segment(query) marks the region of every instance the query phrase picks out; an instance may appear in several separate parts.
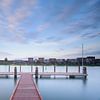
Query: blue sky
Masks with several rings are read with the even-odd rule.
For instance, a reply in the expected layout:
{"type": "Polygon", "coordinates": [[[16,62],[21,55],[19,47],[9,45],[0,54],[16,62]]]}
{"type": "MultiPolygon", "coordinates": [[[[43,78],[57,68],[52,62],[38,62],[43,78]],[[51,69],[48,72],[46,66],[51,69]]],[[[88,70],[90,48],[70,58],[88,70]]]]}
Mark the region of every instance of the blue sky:
{"type": "Polygon", "coordinates": [[[6,57],[9,59],[20,59],[30,57],[43,57],[47,58],[51,57],[62,58],[73,58],[80,57],[81,55],[81,48],[82,42],[84,45],[84,56],[96,56],[96,58],[100,58],[100,0],[0,0],[0,59],[4,59],[6,57]]]}

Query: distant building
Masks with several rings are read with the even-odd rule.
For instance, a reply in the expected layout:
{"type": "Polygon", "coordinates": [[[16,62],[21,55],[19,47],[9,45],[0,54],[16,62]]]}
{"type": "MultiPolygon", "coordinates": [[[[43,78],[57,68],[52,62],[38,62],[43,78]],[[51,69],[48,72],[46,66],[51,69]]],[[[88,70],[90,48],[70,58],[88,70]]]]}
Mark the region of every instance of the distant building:
{"type": "Polygon", "coordinates": [[[74,65],[78,64],[78,60],[76,59],[67,59],[67,63],[71,65],[73,64],[74,65]]]}
{"type": "Polygon", "coordinates": [[[56,59],[56,63],[59,64],[65,64],[65,59],[56,59]]]}
{"type": "Polygon", "coordinates": [[[49,59],[44,59],[44,63],[46,64],[49,64],[49,59]]]}
{"type": "Polygon", "coordinates": [[[95,65],[99,65],[100,67],[100,59],[95,59],[95,65]]]}
{"type": "MultiPolygon", "coordinates": [[[[77,59],[77,63],[80,65],[82,65],[82,57],[78,58],[77,59]]],[[[86,63],[86,58],[83,58],[83,65],[87,64],[86,63]]]]}
{"type": "Polygon", "coordinates": [[[95,57],[91,56],[87,57],[86,58],[86,64],[89,64],[94,65],[95,63],[95,57]]]}
{"type": "Polygon", "coordinates": [[[44,63],[44,58],[38,58],[38,62],[40,63],[44,63]]]}
{"type": "Polygon", "coordinates": [[[4,60],[0,60],[0,65],[6,64],[5,63],[5,61],[4,60]]]}
{"type": "Polygon", "coordinates": [[[26,63],[22,60],[13,60],[12,62],[13,64],[17,64],[22,65],[20,64],[24,64],[26,63]]]}
{"type": "Polygon", "coordinates": [[[34,62],[37,63],[39,61],[36,59],[34,59],[34,62]]]}
{"type": "Polygon", "coordinates": [[[33,58],[28,58],[28,62],[33,62],[33,58]]]}
{"type": "Polygon", "coordinates": [[[86,58],[91,61],[95,61],[95,57],[93,56],[90,56],[86,57],[86,58]]]}
{"type": "MultiPolygon", "coordinates": [[[[83,58],[83,65],[94,65],[95,63],[95,57],[93,56],[89,56],[85,58],[83,58]]],[[[81,65],[82,63],[82,58],[77,58],[78,63],[81,65]]]]}
{"type": "Polygon", "coordinates": [[[56,63],[56,58],[49,58],[49,63],[52,64],[56,63]]]}

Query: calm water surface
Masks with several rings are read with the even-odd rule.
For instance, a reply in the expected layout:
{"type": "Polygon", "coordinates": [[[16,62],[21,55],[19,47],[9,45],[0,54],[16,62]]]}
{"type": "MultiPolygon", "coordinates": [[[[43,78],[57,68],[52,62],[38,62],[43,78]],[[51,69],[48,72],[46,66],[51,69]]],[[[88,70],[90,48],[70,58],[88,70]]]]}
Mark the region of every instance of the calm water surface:
{"type": "MultiPolygon", "coordinates": [[[[48,79],[38,79],[37,84],[38,86],[43,99],[44,100],[100,100],[100,67],[88,67],[88,76],[87,80],[81,79],[67,79],[64,77],[62,78],[58,78],[58,76],[55,80],[54,78],[48,79]]],[[[12,76],[8,78],[0,78],[0,100],[9,100],[9,98],[15,86],[16,82],[13,78],[12,76]]],[[[6,71],[7,73],[8,69],[8,66],[0,66],[0,72],[4,72],[6,71]]],[[[32,69],[28,66],[22,66],[22,71],[28,72],[32,69]]],[[[51,71],[51,72],[53,71],[53,67],[51,66],[47,67],[45,67],[45,72],[51,71]]],[[[72,71],[73,73],[73,71],[77,72],[77,67],[70,67],[69,69],[70,73],[72,71]]],[[[65,71],[65,67],[57,67],[57,71],[63,71],[61,72],[65,71]]],[[[37,66],[39,67],[39,71],[43,71],[42,70],[41,66],[37,66]]],[[[13,71],[14,66],[11,66],[11,71],[13,71]]],[[[18,68],[17,68],[19,72],[19,67],[20,66],[17,66],[18,68]]],[[[33,72],[35,69],[35,67],[33,67],[33,72]]]]}

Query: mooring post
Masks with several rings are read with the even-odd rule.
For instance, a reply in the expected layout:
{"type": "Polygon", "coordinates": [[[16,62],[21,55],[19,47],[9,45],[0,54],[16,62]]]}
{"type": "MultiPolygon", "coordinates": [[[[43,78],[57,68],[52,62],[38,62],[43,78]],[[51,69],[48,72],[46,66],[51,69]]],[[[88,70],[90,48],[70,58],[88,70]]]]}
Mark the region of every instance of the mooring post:
{"type": "Polygon", "coordinates": [[[86,78],[87,78],[87,68],[85,67],[83,67],[83,74],[86,74],[85,77],[86,78]]]}
{"type": "Polygon", "coordinates": [[[38,67],[36,67],[35,72],[35,78],[38,78],[38,67]]]}
{"type": "Polygon", "coordinates": [[[6,78],[8,78],[8,75],[6,75],[6,78]]]}
{"type": "Polygon", "coordinates": [[[80,64],[78,67],[78,71],[80,74],[80,64]]]}
{"type": "Polygon", "coordinates": [[[10,72],[10,64],[9,67],[8,72],[10,72]]]}
{"type": "Polygon", "coordinates": [[[14,67],[14,77],[16,80],[17,76],[17,67],[14,67]]]}
{"type": "Polygon", "coordinates": [[[66,74],[68,71],[68,66],[66,64],[66,74]]]}
{"type": "Polygon", "coordinates": [[[56,71],[56,67],[54,63],[54,74],[56,71]]]}
{"type": "Polygon", "coordinates": [[[65,62],[66,70],[66,74],[68,71],[68,66],[67,62],[65,62]]]}
{"type": "MultiPolygon", "coordinates": [[[[65,69],[66,67],[65,72],[68,73],[68,65],[66,61],[65,62],[65,69]]],[[[67,76],[66,74],[66,78],[69,78],[67,76]]]]}

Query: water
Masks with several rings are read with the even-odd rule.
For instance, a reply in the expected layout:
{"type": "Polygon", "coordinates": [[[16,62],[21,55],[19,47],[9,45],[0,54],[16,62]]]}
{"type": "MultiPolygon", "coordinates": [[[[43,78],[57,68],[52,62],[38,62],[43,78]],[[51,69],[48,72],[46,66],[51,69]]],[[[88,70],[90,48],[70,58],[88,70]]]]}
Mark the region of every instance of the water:
{"type": "MultiPolygon", "coordinates": [[[[43,99],[44,100],[100,100],[100,67],[88,67],[88,76],[87,80],[81,79],[67,79],[63,77],[64,78],[60,78],[52,79],[54,78],[48,79],[38,79],[37,84],[38,86],[43,99]]],[[[14,88],[16,82],[15,81],[12,76],[8,78],[0,78],[0,100],[9,100],[9,98],[14,88]]],[[[0,72],[8,71],[8,66],[0,66],[0,72]]],[[[23,73],[24,71],[27,72],[32,70],[28,67],[30,66],[24,66],[22,69],[23,73]]],[[[48,66],[50,67],[45,67],[45,72],[51,71],[52,73],[53,69],[53,66],[48,66]]],[[[71,71],[75,71],[75,72],[79,69],[75,67],[70,67],[69,69],[70,73],[71,71]]],[[[58,67],[56,71],[63,71],[61,72],[65,71],[65,67],[58,67]]],[[[42,70],[41,66],[37,66],[39,67],[39,71],[43,71],[42,70]]],[[[14,67],[14,66],[12,66],[11,69],[12,72],[14,67]]],[[[33,67],[33,72],[35,69],[35,67],[33,67]]],[[[18,69],[19,72],[19,67],[18,69]]],[[[20,66],[16,66],[18,67],[20,66]]]]}

